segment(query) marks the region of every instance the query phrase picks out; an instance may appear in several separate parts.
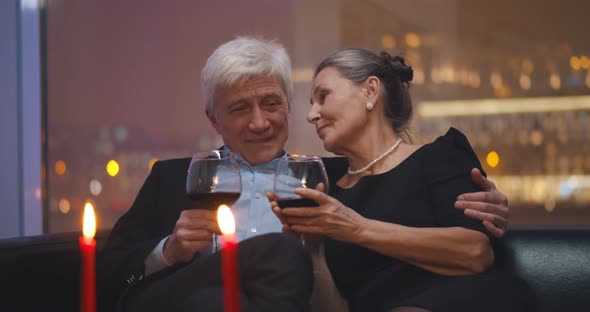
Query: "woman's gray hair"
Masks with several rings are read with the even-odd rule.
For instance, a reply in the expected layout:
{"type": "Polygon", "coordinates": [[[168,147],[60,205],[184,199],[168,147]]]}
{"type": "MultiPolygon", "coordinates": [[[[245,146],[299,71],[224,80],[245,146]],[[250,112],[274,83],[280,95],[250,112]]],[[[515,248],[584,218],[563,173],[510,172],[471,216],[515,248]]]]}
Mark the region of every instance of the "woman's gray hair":
{"type": "Polygon", "coordinates": [[[219,87],[225,87],[230,86],[237,82],[246,80],[256,75],[266,75],[278,79],[282,86],[287,98],[287,102],[290,103],[292,98],[293,88],[291,77],[291,64],[290,59],[284,47],[276,40],[267,40],[249,36],[241,36],[218,47],[209,57],[201,73],[202,88],[206,101],[206,112],[213,112],[213,102],[215,94],[215,90],[219,87]]]}
{"type": "Polygon", "coordinates": [[[383,86],[381,93],[385,107],[385,114],[391,120],[394,131],[399,134],[402,134],[408,130],[409,125],[412,115],[412,104],[408,89],[413,76],[413,70],[411,66],[407,66],[404,59],[399,56],[392,57],[389,53],[385,52],[378,54],[366,49],[351,48],[337,51],[323,60],[316,68],[314,77],[318,75],[324,68],[331,67],[335,69],[345,78],[353,82],[354,84],[359,85],[372,76],[379,78],[383,86]]]}

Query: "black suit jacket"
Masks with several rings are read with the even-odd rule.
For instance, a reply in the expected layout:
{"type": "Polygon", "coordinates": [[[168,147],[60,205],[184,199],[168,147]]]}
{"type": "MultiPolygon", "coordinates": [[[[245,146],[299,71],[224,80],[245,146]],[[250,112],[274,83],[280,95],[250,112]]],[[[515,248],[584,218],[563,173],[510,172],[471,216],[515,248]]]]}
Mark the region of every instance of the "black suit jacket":
{"type": "MultiPolygon", "coordinates": [[[[97,272],[100,310],[110,310],[120,295],[132,284],[142,277],[144,272],[144,260],[157,244],[161,240],[172,233],[182,210],[194,208],[199,205],[186,196],[185,189],[187,173],[191,158],[181,158],[156,162],[129,210],[116,222],[103,249],[99,254],[97,261],[97,272]]],[[[330,182],[334,183],[342,177],[347,167],[346,158],[339,157],[323,158],[330,182]]]]}

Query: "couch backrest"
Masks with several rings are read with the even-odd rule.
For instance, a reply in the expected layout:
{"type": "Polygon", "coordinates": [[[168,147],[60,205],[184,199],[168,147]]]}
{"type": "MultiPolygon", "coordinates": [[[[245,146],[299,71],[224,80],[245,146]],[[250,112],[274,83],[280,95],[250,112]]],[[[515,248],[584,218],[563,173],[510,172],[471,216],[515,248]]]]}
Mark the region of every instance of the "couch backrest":
{"type": "MultiPolygon", "coordinates": [[[[4,286],[0,302],[0,311],[79,311],[80,307],[79,295],[80,291],[80,251],[78,243],[78,239],[81,234],[71,232],[34,236],[13,238],[0,240],[0,277],[4,286]]],[[[102,248],[108,234],[105,230],[96,232],[97,249],[102,248]]]]}
{"type": "MultiPolygon", "coordinates": [[[[499,247],[496,258],[499,264],[512,270],[529,284],[537,295],[540,302],[541,311],[590,311],[590,227],[571,229],[515,229],[508,232],[504,241],[499,247]]],[[[0,240],[0,275],[5,286],[0,303],[0,311],[79,311],[79,280],[80,256],[78,244],[78,233],[64,233],[47,235],[0,240]]],[[[102,231],[96,234],[98,249],[105,243],[108,232],[102,231]]]]}
{"type": "Polygon", "coordinates": [[[590,311],[590,227],[572,229],[546,228],[538,228],[516,229],[508,231],[503,244],[500,245],[497,256],[498,263],[511,269],[529,284],[538,297],[540,311],[590,311]]]}

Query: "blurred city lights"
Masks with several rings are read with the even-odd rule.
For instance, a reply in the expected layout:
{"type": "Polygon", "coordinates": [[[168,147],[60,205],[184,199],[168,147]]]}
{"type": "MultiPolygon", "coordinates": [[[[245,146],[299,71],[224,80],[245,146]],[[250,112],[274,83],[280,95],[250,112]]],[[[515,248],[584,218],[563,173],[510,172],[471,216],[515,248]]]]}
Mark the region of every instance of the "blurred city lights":
{"type": "Polygon", "coordinates": [[[561,80],[559,74],[555,73],[552,73],[550,77],[550,84],[551,88],[555,90],[559,90],[561,87],[561,80]]]}
{"type": "Polygon", "coordinates": [[[452,83],[454,83],[456,79],[456,74],[455,69],[451,66],[453,65],[447,65],[443,66],[440,73],[442,78],[443,82],[452,83]]]}
{"type": "Polygon", "coordinates": [[[522,74],[520,77],[519,81],[520,85],[523,90],[529,90],[531,87],[531,80],[530,76],[526,75],[527,74],[522,74]]]}
{"type": "Polygon", "coordinates": [[[425,80],[425,74],[423,70],[418,68],[417,67],[414,71],[412,83],[417,84],[423,84],[425,80]]]}
{"type": "Polygon", "coordinates": [[[490,77],[490,82],[492,86],[492,87],[496,89],[501,87],[503,83],[502,77],[500,73],[498,72],[492,72],[491,76],[490,77]]]}
{"type": "Polygon", "coordinates": [[[559,195],[562,197],[566,197],[566,198],[572,195],[574,191],[572,187],[566,182],[561,182],[559,185],[559,195]]]}
{"type": "Polygon", "coordinates": [[[545,203],[545,208],[547,212],[552,212],[554,211],[556,206],[556,202],[555,199],[547,199],[545,203]]]}
{"type": "Polygon", "coordinates": [[[382,34],[381,41],[382,47],[385,49],[394,49],[396,46],[396,41],[393,35],[389,34],[384,34],[383,36],[382,34]]]}
{"type": "Polygon", "coordinates": [[[543,133],[541,130],[535,129],[530,134],[530,139],[531,143],[535,146],[539,146],[543,143],[544,137],[543,133]]]}
{"type": "Polygon", "coordinates": [[[474,88],[478,88],[480,85],[481,80],[480,78],[480,74],[477,72],[471,72],[469,75],[469,85],[474,88]]]}
{"type": "Polygon", "coordinates": [[[512,89],[507,85],[501,85],[500,87],[494,88],[494,92],[495,94],[498,98],[502,98],[511,97],[512,95],[512,89]]]}
{"type": "Polygon", "coordinates": [[[459,100],[439,101],[423,101],[419,107],[417,107],[417,112],[420,116],[428,118],[439,118],[442,116],[464,116],[529,113],[546,112],[560,112],[572,110],[590,110],[590,96],[560,96],[558,97],[530,97],[526,98],[492,99],[459,100]]]}
{"type": "Polygon", "coordinates": [[[486,161],[489,166],[493,168],[495,168],[498,164],[500,160],[498,153],[496,151],[492,151],[487,154],[486,161]]]}
{"type": "Polygon", "coordinates": [[[440,70],[437,68],[432,68],[431,71],[430,75],[431,77],[431,81],[436,84],[438,84],[442,82],[442,79],[440,70]]]}
{"type": "Polygon", "coordinates": [[[115,139],[118,143],[122,143],[126,141],[128,138],[128,131],[126,127],[119,127],[114,130],[114,135],[115,139]]]}
{"type": "Polygon", "coordinates": [[[119,164],[114,160],[110,160],[107,164],[106,168],[107,172],[109,175],[114,177],[115,176],[119,173],[119,164]]]}
{"type": "Polygon", "coordinates": [[[94,179],[90,181],[89,188],[91,194],[95,196],[98,196],[102,191],[102,185],[98,180],[94,179]]]}
{"type": "Polygon", "coordinates": [[[522,70],[525,74],[530,75],[534,70],[534,65],[531,59],[527,58],[524,58],[522,62],[522,70]]]}
{"type": "Polygon", "coordinates": [[[68,214],[71,208],[71,205],[68,199],[63,198],[61,199],[60,200],[58,206],[59,211],[63,214],[68,214]]]}
{"type": "Polygon", "coordinates": [[[406,43],[409,47],[416,48],[420,47],[421,43],[421,39],[419,35],[415,33],[411,32],[406,34],[405,39],[406,43]]]}
{"type": "Polygon", "coordinates": [[[573,55],[570,59],[569,63],[571,68],[575,70],[579,70],[581,68],[580,59],[578,57],[574,56],[573,55]]]}
{"type": "Polygon", "coordinates": [[[62,175],[66,172],[67,168],[65,162],[61,160],[58,160],[55,164],[55,170],[57,174],[61,176],[62,175]]]}

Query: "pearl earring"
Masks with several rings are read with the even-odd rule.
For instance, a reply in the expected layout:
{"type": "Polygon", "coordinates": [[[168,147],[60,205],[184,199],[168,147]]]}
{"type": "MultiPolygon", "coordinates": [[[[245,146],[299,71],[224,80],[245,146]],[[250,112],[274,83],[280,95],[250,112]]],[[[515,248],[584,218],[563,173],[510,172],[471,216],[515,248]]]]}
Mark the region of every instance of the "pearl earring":
{"type": "Polygon", "coordinates": [[[368,111],[372,111],[374,107],[374,103],[370,102],[367,102],[366,106],[368,111]]]}

